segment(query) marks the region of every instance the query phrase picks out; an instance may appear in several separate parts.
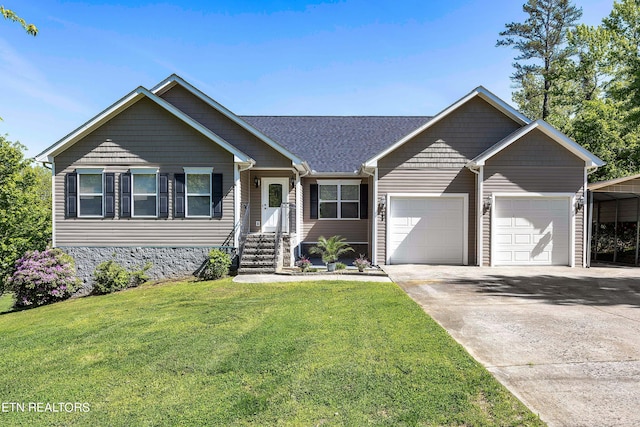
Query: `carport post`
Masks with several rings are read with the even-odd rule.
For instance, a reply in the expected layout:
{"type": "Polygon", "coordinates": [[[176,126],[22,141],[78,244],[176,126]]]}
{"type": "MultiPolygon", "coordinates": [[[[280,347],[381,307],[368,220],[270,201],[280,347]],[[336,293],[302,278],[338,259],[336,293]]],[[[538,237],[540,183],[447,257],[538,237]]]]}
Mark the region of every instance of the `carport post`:
{"type": "Polygon", "coordinates": [[[638,265],[638,246],[640,246],[640,197],[636,197],[636,250],[636,268],[638,265]]]}
{"type": "Polygon", "coordinates": [[[594,258],[597,262],[598,252],[598,246],[599,242],[598,237],[599,233],[600,221],[600,201],[598,201],[597,204],[597,214],[595,232],[595,243],[594,258]]]}
{"type": "Polygon", "coordinates": [[[616,198],[615,220],[614,233],[614,245],[613,262],[615,263],[617,260],[617,256],[618,248],[617,244],[618,230],[618,217],[619,199],[616,198]]]}
{"type": "Polygon", "coordinates": [[[588,211],[587,219],[588,223],[588,227],[586,227],[587,233],[587,248],[585,248],[586,252],[586,267],[591,267],[591,248],[592,244],[593,224],[593,192],[587,191],[588,202],[587,207],[588,211]]]}

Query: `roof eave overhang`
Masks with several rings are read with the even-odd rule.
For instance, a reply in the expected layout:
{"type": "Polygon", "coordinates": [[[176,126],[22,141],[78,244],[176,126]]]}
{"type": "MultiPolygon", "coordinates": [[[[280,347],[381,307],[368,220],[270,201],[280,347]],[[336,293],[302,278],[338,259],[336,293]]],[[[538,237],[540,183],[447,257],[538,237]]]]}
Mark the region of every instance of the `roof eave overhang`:
{"type": "Polygon", "coordinates": [[[297,168],[301,166],[301,170],[305,170],[303,165],[304,161],[276,142],[239,117],[234,113],[207,95],[191,84],[186,81],[176,74],[173,74],[164,80],[151,89],[151,92],[159,96],[172,88],[178,84],[205,103],[216,110],[265,143],[284,156],[291,160],[293,166],[297,168]]]}
{"type": "Polygon", "coordinates": [[[599,190],[606,187],[623,183],[631,180],[640,178],[640,174],[634,174],[636,175],[627,176],[613,179],[604,181],[597,182],[588,184],[588,189],[592,191],[599,190]]]}

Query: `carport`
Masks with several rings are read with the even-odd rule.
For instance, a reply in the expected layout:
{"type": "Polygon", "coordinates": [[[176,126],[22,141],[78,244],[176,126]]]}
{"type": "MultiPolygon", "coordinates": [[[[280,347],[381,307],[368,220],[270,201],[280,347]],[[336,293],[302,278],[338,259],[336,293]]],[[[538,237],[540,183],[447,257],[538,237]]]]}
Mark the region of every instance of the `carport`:
{"type": "Polygon", "coordinates": [[[588,184],[589,196],[589,214],[591,227],[589,229],[588,242],[587,265],[591,267],[591,262],[608,262],[634,265],[639,266],[640,232],[640,174],[631,176],[588,184]]]}

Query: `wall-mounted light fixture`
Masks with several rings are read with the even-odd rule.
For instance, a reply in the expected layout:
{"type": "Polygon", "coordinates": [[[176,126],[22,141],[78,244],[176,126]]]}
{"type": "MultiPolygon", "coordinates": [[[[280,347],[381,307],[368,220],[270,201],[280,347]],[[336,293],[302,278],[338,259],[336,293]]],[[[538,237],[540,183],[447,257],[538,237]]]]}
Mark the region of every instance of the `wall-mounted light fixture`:
{"type": "Polygon", "coordinates": [[[259,178],[256,175],[254,178],[254,184],[256,188],[260,187],[260,183],[261,183],[259,178]]]}
{"type": "Polygon", "coordinates": [[[575,208],[576,212],[580,211],[584,206],[585,202],[584,196],[582,195],[575,197],[575,208]]]}
{"type": "Polygon", "coordinates": [[[292,190],[295,186],[295,182],[296,183],[295,177],[292,176],[290,179],[290,184],[292,190]]]}
{"type": "Polygon", "coordinates": [[[483,213],[489,212],[491,208],[492,202],[492,197],[490,196],[486,196],[483,201],[483,213]]]}
{"type": "Polygon", "coordinates": [[[381,216],[381,220],[384,221],[385,217],[386,209],[386,196],[381,196],[378,201],[377,208],[377,210],[380,216],[381,216]]]}

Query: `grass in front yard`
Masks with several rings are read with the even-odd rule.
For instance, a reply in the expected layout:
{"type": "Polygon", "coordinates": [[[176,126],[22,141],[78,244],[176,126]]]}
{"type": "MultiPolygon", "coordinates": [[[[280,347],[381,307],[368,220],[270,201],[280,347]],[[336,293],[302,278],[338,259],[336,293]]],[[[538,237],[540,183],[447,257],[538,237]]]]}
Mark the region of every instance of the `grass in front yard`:
{"type": "Polygon", "coordinates": [[[227,279],[215,282],[173,283],[135,289],[110,295],[72,300],[45,307],[0,315],[0,402],[88,402],[90,412],[58,413],[0,412],[0,425],[297,425],[421,425],[425,426],[542,425],[540,421],[494,379],[393,283],[313,282],[274,284],[236,284],[227,279]]]}

